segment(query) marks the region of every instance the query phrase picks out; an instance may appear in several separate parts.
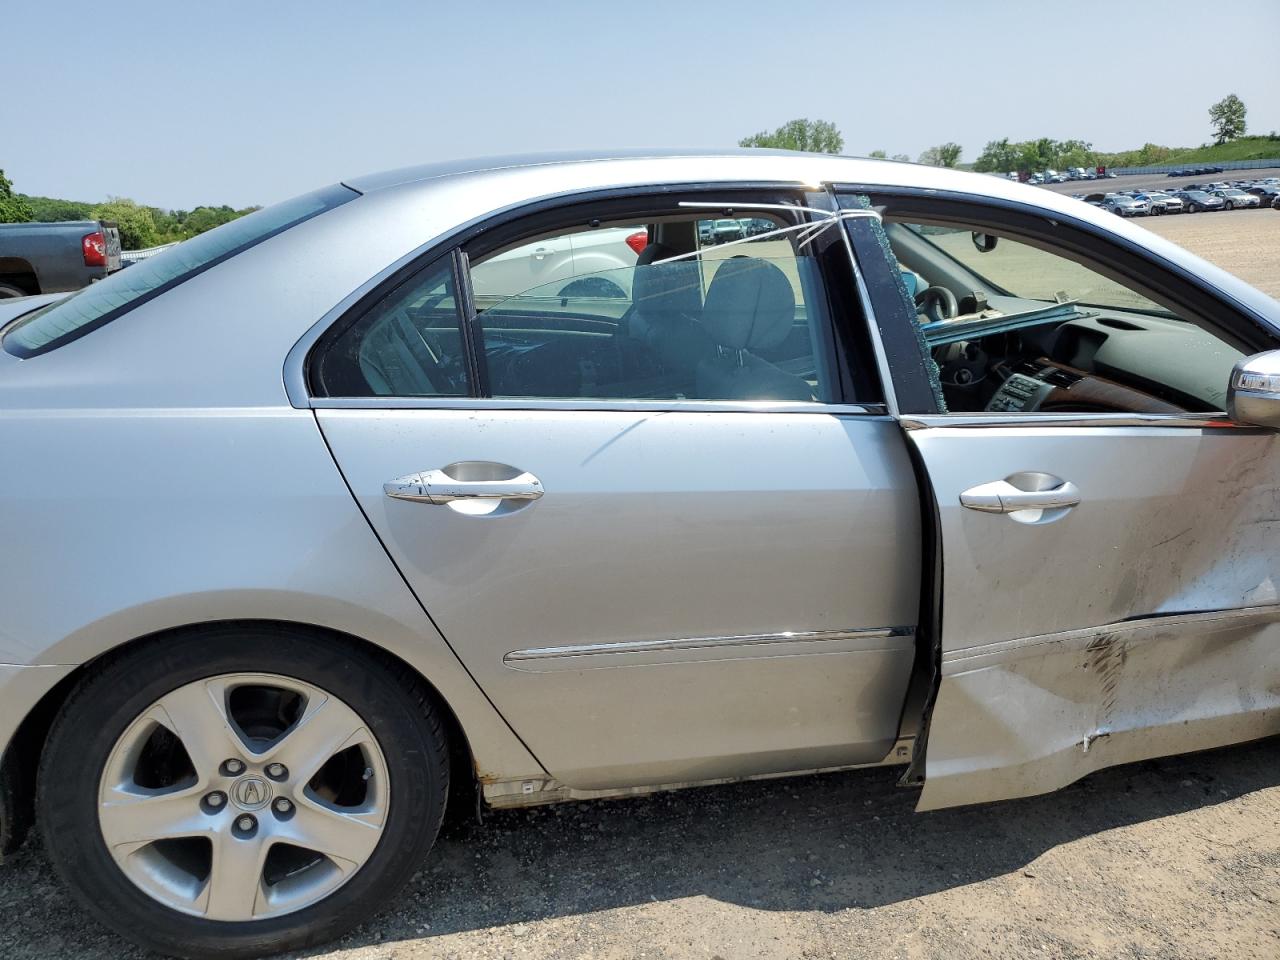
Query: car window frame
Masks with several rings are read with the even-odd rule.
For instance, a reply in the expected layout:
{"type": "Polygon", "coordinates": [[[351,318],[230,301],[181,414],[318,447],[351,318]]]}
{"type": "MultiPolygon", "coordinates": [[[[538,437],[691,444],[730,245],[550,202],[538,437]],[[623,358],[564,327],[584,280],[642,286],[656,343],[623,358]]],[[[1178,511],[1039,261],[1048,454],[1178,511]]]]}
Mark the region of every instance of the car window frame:
{"type": "Polygon", "coordinates": [[[829,196],[796,183],[757,183],[731,181],[675,185],[640,185],[583,192],[536,200],[490,214],[421,246],[363,284],[321,319],[292,349],[285,363],[284,380],[292,405],[304,409],[440,409],[731,412],[813,412],[885,416],[885,392],[888,388],[871,355],[872,306],[852,269],[849,277],[834,276],[829,264],[817,263],[829,304],[828,317],[815,348],[824,352],[821,362],[834,374],[833,401],[710,400],[583,398],[511,398],[480,395],[488,381],[468,267],[471,260],[558,228],[583,223],[584,219],[619,220],[644,214],[671,215],[681,201],[731,203],[736,211],[787,201],[802,209],[816,197],[825,202],[829,196]],[[320,353],[398,285],[448,256],[453,260],[458,301],[464,313],[462,326],[469,364],[469,395],[446,397],[379,396],[365,397],[332,397],[322,394],[314,377],[320,353]],[[843,346],[851,337],[866,347],[859,358],[851,359],[843,346]],[[835,326],[846,318],[852,329],[838,335],[835,326]],[[868,395],[856,399],[855,388],[868,395]]]}
{"type": "MultiPolygon", "coordinates": [[[[988,229],[1070,259],[1121,284],[1133,286],[1137,291],[1248,354],[1280,348],[1280,335],[1222,291],[1204,283],[1180,266],[1164,260],[1124,237],[1110,234],[1085,221],[1015,201],[966,193],[878,185],[834,183],[829,186],[839,205],[849,209],[848,200],[861,196],[894,220],[988,229]],[[1061,231],[1058,236],[1045,236],[1051,230],[1061,231]]],[[[917,402],[916,409],[904,410],[899,417],[907,428],[937,426],[1125,426],[1144,425],[1256,429],[1229,421],[1222,412],[1201,413],[1135,414],[1121,413],[949,412],[917,402]]],[[[876,316],[900,319],[905,310],[890,281],[892,273],[885,258],[855,247],[859,271],[867,277],[876,316]]],[[[881,342],[894,378],[915,377],[922,358],[913,338],[899,337],[881,342]]]]}

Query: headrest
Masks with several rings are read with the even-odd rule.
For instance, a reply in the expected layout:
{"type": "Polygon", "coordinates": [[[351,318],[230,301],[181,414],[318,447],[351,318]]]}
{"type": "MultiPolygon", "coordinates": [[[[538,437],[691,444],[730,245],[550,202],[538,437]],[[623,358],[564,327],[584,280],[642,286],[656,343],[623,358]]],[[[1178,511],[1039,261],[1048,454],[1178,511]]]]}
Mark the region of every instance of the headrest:
{"type": "Polygon", "coordinates": [[[700,273],[697,264],[690,259],[652,266],[654,261],[676,256],[679,252],[664,244],[651,242],[640,254],[633,272],[632,298],[635,309],[646,316],[653,317],[664,314],[682,314],[695,317],[701,308],[700,289],[700,273]]]}
{"type": "Polygon", "coordinates": [[[702,315],[702,326],[717,344],[737,350],[764,350],[779,345],[786,339],[793,325],[795,312],[795,297],[791,284],[780,268],[766,260],[743,256],[726,260],[720,264],[708,289],[702,315]]]}

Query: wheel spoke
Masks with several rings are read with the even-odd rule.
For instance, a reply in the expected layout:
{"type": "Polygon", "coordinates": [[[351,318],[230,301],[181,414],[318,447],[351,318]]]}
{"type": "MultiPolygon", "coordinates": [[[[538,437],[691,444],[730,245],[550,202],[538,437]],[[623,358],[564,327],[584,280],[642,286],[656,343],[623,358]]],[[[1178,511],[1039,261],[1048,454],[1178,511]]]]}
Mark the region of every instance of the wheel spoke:
{"type": "Polygon", "coordinates": [[[210,873],[201,896],[197,904],[210,920],[239,921],[252,919],[263,894],[263,869],[270,844],[269,839],[262,836],[244,839],[237,837],[225,830],[214,838],[210,873]]]}
{"type": "Polygon", "coordinates": [[[295,781],[306,782],[332,757],[346,747],[369,740],[369,735],[358,715],[344,704],[332,698],[326,698],[317,702],[309,702],[305,713],[277,744],[261,756],[262,761],[280,761],[289,768],[295,781]]]}
{"type": "Polygon", "coordinates": [[[224,759],[243,756],[249,750],[232,725],[226,713],[225,684],[212,680],[183,686],[161,698],[153,708],[153,716],[181,740],[202,782],[214,774],[224,759]]]}
{"type": "Polygon", "coordinates": [[[108,847],[121,855],[157,840],[208,835],[210,831],[209,818],[199,809],[197,791],[189,789],[163,793],[138,793],[116,788],[103,798],[99,808],[99,816],[103,838],[108,847]]]}
{"type": "Polygon", "coordinates": [[[346,813],[305,797],[295,806],[295,816],[276,831],[276,838],[324,855],[332,860],[344,874],[355,869],[365,862],[375,849],[381,836],[381,814],[356,812],[346,813]]]}

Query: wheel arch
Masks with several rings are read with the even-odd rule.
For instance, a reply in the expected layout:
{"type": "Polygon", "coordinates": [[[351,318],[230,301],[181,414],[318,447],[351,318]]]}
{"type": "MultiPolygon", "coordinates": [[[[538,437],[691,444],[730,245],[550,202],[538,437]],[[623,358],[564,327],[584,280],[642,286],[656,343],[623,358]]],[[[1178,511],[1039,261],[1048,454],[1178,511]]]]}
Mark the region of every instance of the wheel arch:
{"type": "Polygon", "coordinates": [[[42,291],[38,273],[34,265],[26,259],[21,257],[0,257],[0,283],[6,283],[21,288],[29,295],[37,295],[42,291]]]}
{"type": "Polygon", "coordinates": [[[427,688],[444,723],[450,755],[450,791],[447,817],[461,816],[476,810],[480,795],[479,785],[483,776],[472,743],[454,707],[437,684],[417,666],[382,645],[344,631],[305,621],[256,618],[224,618],[176,625],[147,633],[113,646],[80,664],[40,698],[19,724],[3,753],[0,769],[0,787],[6,791],[0,811],[0,857],[20,847],[36,816],[34,805],[37,769],[51,728],[73,690],[84,677],[111,660],[130,654],[141,646],[196,631],[207,626],[236,624],[248,627],[290,627],[335,640],[362,651],[396,671],[403,671],[427,688]]]}

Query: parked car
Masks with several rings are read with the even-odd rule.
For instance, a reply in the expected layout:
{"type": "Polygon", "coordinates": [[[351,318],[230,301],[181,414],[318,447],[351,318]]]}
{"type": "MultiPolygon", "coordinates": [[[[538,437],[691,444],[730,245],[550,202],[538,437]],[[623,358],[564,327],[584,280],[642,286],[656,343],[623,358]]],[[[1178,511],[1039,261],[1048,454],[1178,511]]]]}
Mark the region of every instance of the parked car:
{"type": "Polygon", "coordinates": [[[1123,217],[1145,216],[1150,213],[1150,206],[1148,202],[1133,197],[1118,193],[1106,194],[1101,206],[1107,210],[1123,217]]]}
{"type": "Polygon", "coordinates": [[[1145,201],[1149,207],[1149,212],[1153,215],[1183,213],[1185,208],[1184,202],[1173,195],[1158,191],[1153,191],[1145,193],[1138,193],[1133,197],[1140,201],[1145,201]]]}
{"type": "Polygon", "coordinates": [[[69,296],[47,295],[0,305],[0,520],[7,562],[0,588],[0,844],[11,850],[33,805],[49,862],[92,916],[150,950],[191,957],[241,957],[313,948],[388,906],[429,854],[447,799],[500,809],[834,768],[900,765],[923,810],[1046,793],[1102,768],[1280,733],[1275,490],[1280,484],[1280,303],[1147,231],[1066,197],[953,170],[747,150],[742,153],[441,164],[348,180],[222,225],[69,296]],[[504,254],[643,226],[646,242],[617,298],[563,296],[564,276],[481,307],[474,279],[504,254]],[[727,211],[773,223],[769,233],[701,249],[698,223],[727,211]]]}
{"type": "Polygon", "coordinates": [[[1258,208],[1260,204],[1260,198],[1237,188],[1215,190],[1212,195],[1219,198],[1223,201],[1225,209],[1229,210],[1237,208],[1247,209],[1252,208],[1258,208]]]}
{"type": "Polygon", "coordinates": [[[74,222],[0,224],[0,299],[77,290],[118,270],[120,266],[121,247],[119,231],[115,222],[73,221],[74,222]]]}
{"type": "Polygon", "coordinates": [[[1198,189],[1179,191],[1173,195],[1183,201],[1188,213],[1217,211],[1225,209],[1225,202],[1222,198],[1198,189]]]}
{"type": "Polygon", "coordinates": [[[572,238],[549,238],[543,241],[520,244],[493,257],[472,276],[472,294],[479,305],[484,306],[504,300],[516,293],[536,287],[543,289],[548,296],[563,297],[593,296],[623,298],[630,297],[630,270],[648,242],[643,224],[619,227],[603,228],[572,238]]]}

